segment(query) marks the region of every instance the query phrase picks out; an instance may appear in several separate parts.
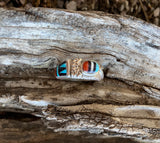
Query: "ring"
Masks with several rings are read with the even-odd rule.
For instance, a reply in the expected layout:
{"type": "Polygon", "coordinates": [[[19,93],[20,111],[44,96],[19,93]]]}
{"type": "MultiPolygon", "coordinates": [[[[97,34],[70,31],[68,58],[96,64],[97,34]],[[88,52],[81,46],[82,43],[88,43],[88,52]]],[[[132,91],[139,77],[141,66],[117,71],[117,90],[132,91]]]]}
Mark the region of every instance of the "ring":
{"type": "Polygon", "coordinates": [[[90,81],[99,81],[103,79],[104,77],[103,71],[100,65],[95,61],[89,60],[75,59],[70,59],[68,60],[67,60],[58,65],[55,69],[55,75],[57,79],[68,80],[74,80],[79,81],[77,80],[83,81],[81,80],[90,81]]]}

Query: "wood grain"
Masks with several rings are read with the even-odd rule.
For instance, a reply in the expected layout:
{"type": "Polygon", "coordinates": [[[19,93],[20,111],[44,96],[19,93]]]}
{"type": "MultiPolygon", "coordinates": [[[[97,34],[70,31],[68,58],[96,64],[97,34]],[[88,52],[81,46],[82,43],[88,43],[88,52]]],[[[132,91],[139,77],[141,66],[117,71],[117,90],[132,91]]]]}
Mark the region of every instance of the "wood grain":
{"type": "Polygon", "coordinates": [[[25,113],[41,117],[46,128],[50,129],[55,132],[60,132],[67,131],[74,135],[78,131],[87,132],[91,135],[96,134],[105,137],[113,135],[115,137],[120,136],[126,138],[131,137],[144,142],[150,141],[155,143],[160,141],[160,39],[160,28],[135,18],[127,16],[123,17],[118,15],[113,15],[100,12],[81,12],[67,11],[55,9],[34,8],[26,9],[13,9],[11,10],[0,8],[0,111],[7,112],[25,113]],[[99,82],[87,82],[63,81],[55,79],[54,74],[54,67],[64,60],[77,57],[85,59],[92,59],[99,62],[103,67],[105,77],[103,81],[99,82]]]}

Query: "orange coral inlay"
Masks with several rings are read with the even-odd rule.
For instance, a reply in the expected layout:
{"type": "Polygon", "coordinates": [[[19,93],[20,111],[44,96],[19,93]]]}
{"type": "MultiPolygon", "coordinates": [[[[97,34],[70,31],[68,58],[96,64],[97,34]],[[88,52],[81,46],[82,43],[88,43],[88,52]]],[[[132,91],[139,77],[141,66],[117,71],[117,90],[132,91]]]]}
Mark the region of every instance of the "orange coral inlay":
{"type": "Polygon", "coordinates": [[[84,61],[83,67],[83,71],[88,71],[89,66],[89,62],[87,60],[85,63],[84,61]]]}

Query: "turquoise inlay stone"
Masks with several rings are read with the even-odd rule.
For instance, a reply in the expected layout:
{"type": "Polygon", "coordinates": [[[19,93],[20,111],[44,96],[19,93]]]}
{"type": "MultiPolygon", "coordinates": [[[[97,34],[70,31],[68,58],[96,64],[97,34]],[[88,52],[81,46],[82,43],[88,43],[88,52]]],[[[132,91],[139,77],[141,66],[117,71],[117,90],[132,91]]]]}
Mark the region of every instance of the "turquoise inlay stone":
{"type": "Polygon", "coordinates": [[[67,73],[66,69],[60,72],[61,73],[67,73]]]}
{"type": "Polygon", "coordinates": [[[62,68],[66,68],[66,63],[63,64],[59,66],[62,68]]]}
{"type": "Polygon", "coordinates": [[[94,72],[98,72],[99,70],[99,66],[96,62],[96,71],[94,72]]]}
{"type": "Polygon", "coordinates": [[[59,77],[58,69],[58,65],[57,68],[57,76],[59,77]]]}

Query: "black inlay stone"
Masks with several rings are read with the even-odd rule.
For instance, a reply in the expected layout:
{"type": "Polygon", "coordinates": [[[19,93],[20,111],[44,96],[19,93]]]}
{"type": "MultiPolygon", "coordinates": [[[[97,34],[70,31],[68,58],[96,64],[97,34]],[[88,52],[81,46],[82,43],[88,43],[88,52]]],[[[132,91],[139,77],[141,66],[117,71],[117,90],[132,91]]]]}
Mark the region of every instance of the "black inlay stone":
{"type": "Polygon", "coordinates": [[[96,63],[94,61],[94,67],[93,71],[96,71],[96,63]]]}
{"type": "Polygon", "coordinates": [[[67,68],[62,67],[64,68],[60,68],[60,66],[58,71],[60,76],[62,76],[66,75],[66,73],[62,73],[60,72],[66,69],[67,68]]]}
{"type": "Polygon", "coordinates": [[[88,71],[88,72],[91,71],[91,63],[92,62],[88,61],[88,66],[89,64],[88,71]]]}
{"type": "Polygon", "coordinates": [[[67,68],[63,67],[59,67],[62,65],[66,63],[67,62],[64,62],[58,66],[58,72],[60,76],[64,76],[68,73],[62,73],[60,72],[66,69],[67,68]]]}

